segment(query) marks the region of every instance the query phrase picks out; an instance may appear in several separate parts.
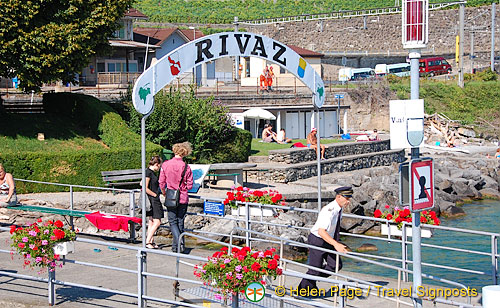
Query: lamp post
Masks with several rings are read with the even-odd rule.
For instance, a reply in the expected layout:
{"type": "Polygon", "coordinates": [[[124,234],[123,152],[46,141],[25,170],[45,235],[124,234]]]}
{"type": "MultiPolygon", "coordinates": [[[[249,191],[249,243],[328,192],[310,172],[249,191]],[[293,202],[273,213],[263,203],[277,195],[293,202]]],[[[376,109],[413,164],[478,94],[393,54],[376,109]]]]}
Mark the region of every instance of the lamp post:
{"type": "MultiPolygon", "coordinates": [[[[196,84],[197,84],[196,75],[196,71],[197,67],[195,66],[193,69],[193,83],[196,84]]],[[[196,40],[196,31],[194,26],[189,26],[188,28],[192,30],[193,30],[193,41],[196,40]]]]}
{"type": "MultiPolygon", "coordinates": [[[[428,41],[428,0],[402,0],[402,41],[404,49],[409,49],[409,54],[411,69],[411,99],[415,100],[419,99],[419,60],[421,56],[421,49],[425,48],[428,41]]],[[[412,214],[412,227],[413,241],[412,245],[413,267],[413,289],[416,290],[422,283],[421,260],[421,239],[420,216],[420,212],[414,211],[412,214]]],[[[419,158],[419,151],[418,144],[412,144],[411,153],[411,157],[412,161],[419,158]]],[[[417,297],[412,299],[415,308],[422,308],[422,299],[417,297]]]]}

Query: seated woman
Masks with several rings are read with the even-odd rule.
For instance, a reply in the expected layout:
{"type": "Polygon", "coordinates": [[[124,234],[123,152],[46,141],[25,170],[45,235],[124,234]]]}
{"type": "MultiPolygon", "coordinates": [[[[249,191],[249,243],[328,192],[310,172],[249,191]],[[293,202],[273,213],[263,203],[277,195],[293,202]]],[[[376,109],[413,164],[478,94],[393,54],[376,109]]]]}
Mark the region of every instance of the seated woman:
{"type": "Polygon", "coordinates": [[[272,131],[272,125],[270,124],[266,124],[262,133],[262,138],[263,142],[268,142],[266,143],[274,142],[278,142],[276,133],[272,131]]]}
{"type": "Polygon", "coordinates": [[[15,185],[13,177],[11,173],[6,173],[4,167],[0,162],[0,207],[6,207],[18,204],[17,203],[17,196],[15,188],[15,185]]]}
{"type": "Polygon", "coordinates": [[[283,144],[287,143],[291,143],[292,141],[292,139],[286,138],[286,134],[285,129],[282,128],[278,133],[277,136],[277,142],[283,144]]]}

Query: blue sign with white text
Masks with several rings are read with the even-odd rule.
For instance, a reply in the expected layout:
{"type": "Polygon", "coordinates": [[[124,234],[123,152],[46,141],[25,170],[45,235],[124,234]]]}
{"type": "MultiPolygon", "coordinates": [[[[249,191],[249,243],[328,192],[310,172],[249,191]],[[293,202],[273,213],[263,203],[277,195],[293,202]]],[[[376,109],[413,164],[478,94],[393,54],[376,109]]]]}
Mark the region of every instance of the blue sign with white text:
{"type": "Polygon", "coordinates": [[[216,202],[204,200],[204,213],[207,214],[215,215],[224,216],[224,204],[220,202],[216,202]]]}
{"type": "Polygon", "coordinates": [[[336,94],[334,95],[335,99],[343,99],[344,98],[344,94],[336,94]]]}

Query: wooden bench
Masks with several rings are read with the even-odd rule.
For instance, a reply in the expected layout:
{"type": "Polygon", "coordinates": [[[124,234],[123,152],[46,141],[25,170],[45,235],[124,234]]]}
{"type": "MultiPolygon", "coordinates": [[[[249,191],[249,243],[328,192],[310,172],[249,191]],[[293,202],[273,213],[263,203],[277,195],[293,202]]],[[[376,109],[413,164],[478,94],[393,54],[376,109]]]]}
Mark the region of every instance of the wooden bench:
{"type": "Polygon", "coordinates": [[[106,184],[106,186],[110,187],[115,188],[115,186],[123,186],[138,185],[142,177],[142,169],[126,169],[128,170],[101,171],[102,179],[106,184]]]}

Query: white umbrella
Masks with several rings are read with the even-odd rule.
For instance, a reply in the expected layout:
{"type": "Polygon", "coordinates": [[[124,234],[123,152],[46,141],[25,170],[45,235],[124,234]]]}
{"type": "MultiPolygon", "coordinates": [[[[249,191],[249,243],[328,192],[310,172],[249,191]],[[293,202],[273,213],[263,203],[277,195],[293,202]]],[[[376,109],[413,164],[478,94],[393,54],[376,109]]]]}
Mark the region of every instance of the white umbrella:
{"type": "Polygon", "coordinates": [[[245,118],[250,118],[255,119],[255,138],[257,138],[257,132],[258,128],[257,125],[257,121],[261,119],[268,120],[274,120],[277,118],[272,113],[264,109],[260,108],[251,108],[246,111],[242,113],[245,118]]]}
{"type": "Polygon", "coordinates": [[[251,108],[244,112],[243,111],[243,116],[247,118],[258,119],[270,120],[274,120],[277,118],[272,113],[264,109],[260,108],[251,108]]]}

